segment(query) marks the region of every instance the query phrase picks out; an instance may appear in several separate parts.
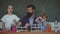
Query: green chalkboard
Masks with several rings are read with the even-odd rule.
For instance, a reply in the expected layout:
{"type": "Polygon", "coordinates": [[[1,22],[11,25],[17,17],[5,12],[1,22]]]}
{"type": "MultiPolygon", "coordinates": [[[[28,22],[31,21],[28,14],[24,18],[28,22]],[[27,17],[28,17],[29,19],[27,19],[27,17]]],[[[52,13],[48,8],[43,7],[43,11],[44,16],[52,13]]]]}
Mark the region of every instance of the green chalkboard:
{"type": "Polygon", "coordinates": [[[30,4],[32,4],[36,6],[36,11],[35,12],[37,16],[43,11],[47,13],[49,17],[48,20],[49,21],[54,21],[55,20],[55,16],[58,20],[59,22],[60,20],[60,0],[0,0],[0,20],[5,13],[6,15],[6,9],[9,4],[12,4],[14,7],[14,12],[19,18],[23,18],[21,17],[24,16],[26,13],[26,6],[30,4]]]}

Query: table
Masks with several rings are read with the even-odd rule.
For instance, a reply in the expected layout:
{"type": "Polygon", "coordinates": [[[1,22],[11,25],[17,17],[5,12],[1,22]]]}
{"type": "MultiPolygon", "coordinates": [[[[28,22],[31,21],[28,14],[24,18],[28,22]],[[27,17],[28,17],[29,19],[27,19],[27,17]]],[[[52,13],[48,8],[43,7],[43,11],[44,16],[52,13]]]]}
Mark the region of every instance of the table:
{"type": "Polygon", "coordinates": [[[1,32],[0,34],[60,34],[60,32],[1,32]]]}

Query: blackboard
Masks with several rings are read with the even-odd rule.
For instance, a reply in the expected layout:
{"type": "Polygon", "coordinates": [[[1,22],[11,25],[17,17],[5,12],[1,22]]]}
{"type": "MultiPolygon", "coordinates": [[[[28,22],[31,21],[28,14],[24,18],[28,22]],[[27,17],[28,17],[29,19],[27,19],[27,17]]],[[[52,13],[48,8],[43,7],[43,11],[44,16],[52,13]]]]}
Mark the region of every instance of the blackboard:
{"type": "Polygon", "coordinates": [[[48,20],[48,21],[52,21],[51,22],[55,20],[55,18],[59,19],[57,20],[60,21],[60,0],[0,0],[0,20],[3,16],[4,15],[6,14],[6,9],[9,4],[12,4],[14,7],[14,13],[20,18],[22,18],[26,13],[26,6],[30,4],[31,4],[35,5],[36,9],[35,13],[37,17],[42,11],[43,11],[47,13],[49,17],[48,20]]]}

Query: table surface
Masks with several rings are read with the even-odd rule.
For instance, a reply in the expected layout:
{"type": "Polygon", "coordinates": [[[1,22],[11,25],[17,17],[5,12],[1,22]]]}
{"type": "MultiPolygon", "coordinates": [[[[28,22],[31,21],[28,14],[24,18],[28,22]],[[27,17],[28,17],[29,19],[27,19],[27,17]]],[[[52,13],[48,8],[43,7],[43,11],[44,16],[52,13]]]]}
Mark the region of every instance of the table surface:
{"type": "Polygon", "coordinates": [[[0,32],[0,34],[60,34],[60,32],[0,32]]]}

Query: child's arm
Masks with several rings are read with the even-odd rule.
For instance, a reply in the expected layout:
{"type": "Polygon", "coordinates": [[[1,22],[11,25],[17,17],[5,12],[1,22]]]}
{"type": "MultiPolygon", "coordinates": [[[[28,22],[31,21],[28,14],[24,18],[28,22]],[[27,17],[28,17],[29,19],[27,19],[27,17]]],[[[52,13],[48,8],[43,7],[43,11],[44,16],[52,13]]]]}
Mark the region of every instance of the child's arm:
{"type": "Polygon", "coordinates": [[[2,24],[2,28],[3,30],[1,31],[6,32],[10,31],[7,29],[6,29],[4,21],[2,24]]]}
{"type": "Polygon", "coordinates": [[[15,15],[13,21],[14,21],[16,25],[18,25],[20,18],[15,15]]]}
{"type": "Polygon", "coordinates": [[[36,17],[38,18],[34,21],[36,22],[40,21],[38,20],[42,18],[40,17],[36,17]]]}
{"type": "Polygon", "coordinates": [[[17,19],[12,20],[14,21],[17,26],[18,22],[15,20],[17,19]]]}
{"type": "Polygon", "coordinates": [[[5,28],[5,23],[2,23],[2,28],[5,28]]]}
{"type": "Polygon", "coordinates": [[[45,22],[41,22],[47,27],[48,24],[45,22]]]}

